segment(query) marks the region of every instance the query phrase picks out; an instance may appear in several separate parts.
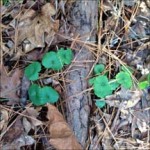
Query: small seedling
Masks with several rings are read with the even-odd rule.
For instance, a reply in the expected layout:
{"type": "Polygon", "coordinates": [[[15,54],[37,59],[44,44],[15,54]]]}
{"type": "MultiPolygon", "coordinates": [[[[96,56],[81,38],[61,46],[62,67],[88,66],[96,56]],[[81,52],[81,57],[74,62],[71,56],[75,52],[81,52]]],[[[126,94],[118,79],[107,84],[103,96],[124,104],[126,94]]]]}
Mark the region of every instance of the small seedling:
{"type": "Polygon", "coordinates": [[[70,64],[72,59],[73,59],[73,54],[71,50],[72,49],[67,48],[67,50],[64,50],[64,48],[61,48],[60,51],[59,49],[57,53],[59,58],[60,58],[62,65],[66,64],[66,65],[70,64]]]}
{"type": "MultiPolygon", "coordinates": [[[[101,74],[104,70],[104,68],[103,64],[99,64],[94,67],[94,73],[99,76],[95,77],[94,77],[90,79],[89,80],[89,85],[93,86],[94,93],[97,97],[101,98],[105,98],[106,96],[111,95],[113,91],[114,91],[120,86],[121,86],[128,89],[131,88],[132,84],[132,80],[129,73],[131,73],[127,67],[122,67],[122,70],[124,70],[120,72],[116,75],[116,79],[113,79],[109,81],[107,77],[107,75],[101,75],[100,72],[101,74]]],[[[106,104],[104,100],[98,100],[100,101],[96,101],[96,103],[95,103],[97,107],[101,108],[105,106],[105,104],[106,104]]]]}
{"type": "Polygon", "coordinates": [[[51,51],[51,52],[46,53],[43,57],[42,61],[42,65],[46,68],[56,70],[61,70],[63,66],[59,58],[60,57],[58,57],[56,52],[51,51]]]}
{"type": "MultiPolygon", "coordinates": [[[[30,100],[31,100],[34,105],[38,106],[43,105],[47,103],[52,103],[52,104],[58,101],[59,95],[57,91],[51,87],[46,86],[42,88],[36,84],[32,84],[29,88],[28,92],[30,100]]],[[[70,64],[73,57],[73,53],[72,53],[71,49],[64,50],[62,47],[57,53],[52,51],[45,54],[42,60],[42,65],[46,68],[56,70],[56,71],[61,70],[64,64],[70,64]]],[[[34,81],[38,79],[39,77],[39,73],[41,70],[41,64],[38,62],[34,62],[25,68],[25,74],[28,79],[32,81],[34,81]]]]}
{"type": "Polygon", "coordinates": [[[56,90],[55,90],[51,87],[46,86],[42,88],[36,84],[32,84],[34,85],[31,85],[28,91],[29,97],[33,104],[37,106],[43,105],[47,103],[52,103],[52,104],[58,101],[59,95],[56,90]]]}
{"type": "Polygon", "coordinates": [[[34,81],[38,79],[39,77],[39,73],[41,70],[41,64],[38,62],[33,62],[33,63],[26,67],[25,70],[25,75],[29,80],[34,81]]]}
{"type": "Polygon", "coordinates": [[[110,85],[108,81],[108,78],[105,76],[99,76],[95,78],[94,83],[94,91],[95,95],[96,95],[101,98],[103,98],[108,95],[112,94],[112,90],[110,85]]]}
{"type": "Polygon", "coordinates": [[[94,72],[96,75],[102,73],[104,71],[105,67],[103,64],[98,64],[94,66],[94,72]]]}
{"type": "Polygon", "coordinates": [[[116,76],[116,78],[117,82],[121,84],[124,88],[129,89],[131,88],[132,84],[132,80],[129,73],[121,71],[122,72],[119,72],[116,76]]]}

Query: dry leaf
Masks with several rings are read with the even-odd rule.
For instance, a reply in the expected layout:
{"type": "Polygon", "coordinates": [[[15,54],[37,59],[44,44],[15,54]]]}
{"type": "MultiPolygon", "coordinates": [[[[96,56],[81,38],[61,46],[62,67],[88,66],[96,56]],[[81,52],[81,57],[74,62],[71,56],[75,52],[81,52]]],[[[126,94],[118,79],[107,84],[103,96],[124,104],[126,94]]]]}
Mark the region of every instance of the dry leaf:
{"type": "Polygon", "coordinates": [[[21,70],[17,68],[13,71],[11,75],[8,76],[5,70],[3,65],[1,66],[0,67],[0,77],[1,81],[0,92],[1,95],[0,96],[4,98],[17,99],[18,99],[18,96],[16,92],[17,92],[18,88],[18,85],[19,87],[21,81],[20,80],[20,79],[22,75],[22,70],[21,70]]]}
{"type": "Polygon", "coordinates": [[[52,4],[48,3],[41,7],[41,13],[36,13],[35,11],[31,9],[27,11],[28,10],[24,10],[22,14],[20,15],[19,20],[18,29],[18,33],[17,44],[21,44],[25,39],[27,42],[24,42],[24,49],[25,53],[26,53],[32,50],[37,47],[44,47],[45,45],[45,39],[49,39],[50,42],[50,40],[58,30],[59,26],[59,22],[57,19],[56,21],[51,18],[56,12],[52,4]],[[26,12],[28,13],[25,13],[26,12]]]}
{"type": "Polygon", "coordinates": [[[40,120],[36,119],[38,115],[38,113],[36,109],[32,108],[27,108],[26,111],[27,116],[30,116],[30,118],[27,118],[30,123],[31,123],[33,127],[39,126],[43,124],[40,120]]]}
{"type": "Polygon", "coordinates": [[[14,124],[10,127],[8,131],[4,134],[3,139],[5,143],[10,143],[17,139],[18,138],[22,135],[24,131],[20,118],[18,118],[14,124]]]}
{"type": "Polygon", "coordinates": [[[35,142],[35,140],[30,136],[22,134],[22,135],[11,143],[8,143],[4,145],[2,145],[2,150],[21,150],[21,147],[34,144],[35,142]]]}
{"type": "Polygon", "coordinates": [[[137,91],[139,90],[135,91],[130,91],[132,95],[131,97],[132,98],[126,101],[122,102],[121,106],[120,104],[121,109],[126,109],[134,107],[141,99],[141,91],[137,91]]]}
{"type": "Polygon", "coordinates": [[[74,135],[69,126],[64,119],[62,115],[57,109],[55,106],[48,104],[48,110],[47,117],[49,120],[49,124],[48,128],[50,133],[50,141],[49,141],[51,145],[55,148],[59,150],[64,150],[68,149],[73,150],[81,150],[82,148],[78,142],[77,141],[74,135]]]}
{"type": "Polygon", "coordinates": [[[6,109],[1,109],[0,112],[0,118],[1,116],[0,123],[0,132],[1,130],[4,131],[7,127],[9,116],[8,115],[8,111],[4,110],[6,109]]]}
{"type": "Polygon", "coordinates": [[[136,121],[137,126],[139,129],[141,133],[147,132],[148,128],[148,124],[145,122],[139,119],[137,119],[137,123],[136,121]]]}
{"type": "Polygon", "coordinates": [[[28,118],[23,117],[22,123],[27,134],[29,134],[27,133],[31,130],[32,126],[31,123],[26,119],[28,118]]]}
{"type": "Polygon", "coordinates": [[[107,96],[106,99],[106,103],[112,107],[113,106],[119,108],[123,111],[126,109],[134,107],[141,99],[141,96],[142,94],[140,90],[133,91],[129,90],[124,91],[126,90],[123,89],[122,90],[118,92],[114,95],[107,96]],[[119,96],[122,101],[118,100],[117,101],[117,96],[119,96]]]}
{"type": "Polygon", "coordinates": [[[43,15],[47,17],[50,17],[56,14],[56,11],[53,5],[49,3],[46,3],[44,6],[43,5],[41,10],[43,15]]]}
{"type": "Polygon", "coordinates": [[[25,21],[25,19],[33,19],[31,18],[35,17],[36,13],[37,12],[31,9],[25,9],[22,11],[21,18],[19,15],[18,17],[20,21],[24,21],[23,20],[25,21]]]}

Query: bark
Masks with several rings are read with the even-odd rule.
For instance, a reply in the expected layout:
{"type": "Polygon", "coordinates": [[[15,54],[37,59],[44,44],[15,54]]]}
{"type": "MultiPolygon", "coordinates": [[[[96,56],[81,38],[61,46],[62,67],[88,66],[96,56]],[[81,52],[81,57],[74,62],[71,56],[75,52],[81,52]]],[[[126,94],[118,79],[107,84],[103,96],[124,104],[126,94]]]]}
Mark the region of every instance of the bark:
{"type": "MultiPolygon", "coordinates": [[[[89,98],[87,93],[83,92],[85,90],[88,88],[87,82],[88,82],[86,78],[91,68],[91,63],[84,62],[82,61],[88,60],[92,60],[92,53],[88,50],[82,45],[78,45],[77,43],[75,49],[77,49],[80,51],[75,52],[75,57],[77,62],[73,63],[69,73],[67,74],[66,79],[66,80],[71,82],[70,83],[66,85],[66,100],[67,118],[68,122],[72,128],[72,131],[73,129],[75,135],[82,146],[85,147],[88,131],[88,123],[90,111],[90,103],[89,98]],[[81,94],[82,91],[83,93],[81,94]]],[[[76,33],[80,33],[80,37],[81,36],[86,34],[89,35],[81,39],[87,41],[95,41],[96,37],[96,32],[92,32],[92,31],[96,31],[97,21],[97,13],[98,15],[97,9],[98,5],[96,0],[92,1],[87,1],[79,0],[74,3],[74,4],[71,9],[70,21],[72,25],[76,28],[76,33]]]]}

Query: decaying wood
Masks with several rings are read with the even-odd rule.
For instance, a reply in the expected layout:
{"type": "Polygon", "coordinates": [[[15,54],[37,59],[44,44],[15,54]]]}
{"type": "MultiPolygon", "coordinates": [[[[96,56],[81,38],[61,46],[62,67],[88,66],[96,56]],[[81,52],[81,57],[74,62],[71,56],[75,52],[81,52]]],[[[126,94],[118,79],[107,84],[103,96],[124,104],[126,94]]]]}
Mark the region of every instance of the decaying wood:
{"type": "MultiPolygon", "coordinates": [[[[91,60],[92,58],[92,53],[82,45],[75,44],[75,49],[79,50],[75,52],[75,60],[70,70],[70,73],[67,74],[66,79],[68,81],[70,81],[70,83],[66,85],[66,96],[67,100],[66,104],[67,114],[67,119],[72,128],[72,129],[78,140],[84,148],[86,142],[88,130],[88,122],[90,111],[90,107],[88,94],[86,92],[82,92],[88,88],[88,87],[86,78],[90,70],[92,64],[83,62],[85,60],[91,60]]],[[[96,30],[97,20],[97,10],[98,4],[97,6],[97,1],[85,1],[79,0],[74,3],[74,4],[71,9],[70,20],[71,24],[75,27],[75,33],[80,35],[80,37],[84,36],[85,37],[80,39],[86,42],[87,41],[95,41],[95,36],[96,38],[94,31],[96,30]]]]}

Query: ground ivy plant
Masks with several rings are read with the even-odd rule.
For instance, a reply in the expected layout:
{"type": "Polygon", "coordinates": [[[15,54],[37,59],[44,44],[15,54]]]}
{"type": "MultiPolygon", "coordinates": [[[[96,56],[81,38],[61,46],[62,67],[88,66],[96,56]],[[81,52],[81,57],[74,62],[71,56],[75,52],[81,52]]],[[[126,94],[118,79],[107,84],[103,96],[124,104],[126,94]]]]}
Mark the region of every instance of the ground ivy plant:
{"type": "MultiPolygon", "coordinates": [[[[47,69],[51,69],[55,71],[58,71],[62,69],[64,65],[69,65],[71,62],[73,58],[73,54],[71,49],[67,48],[66,51],[64,48],[60,48],[57,52],[52,51],[48,52],[43,56],[42,61],[42,65],[47,69]]],[[[32,84],[29,88],[28,92],[30,101],[31,101],[34,105],[39,106],[43,105],[47,103],[52,103],[52,104],[58,101],[59,97],[59,95],[57,91],[51,87],[49,86],[40,87],[40,86],[36,84],[32,84]]],[[[36,61],[32,63],[26,67],[24,72],[26,77],[30,80],[33,81],[35,81],[39,79],[39,74],[41,70],[41,63],[36,61]]]]}
{"type": "Polygon", "coordinates": [[[102,73],[105,69],[105,66],[102,64],[96,64],[94,68],[94,73],[96,77],[94,77],[89,80],[89,83],[92,87],[93,85],[94,94],[98,97],[102,99],[96,101],[96,106],[100,108],[104,107],[106,103],[105,102],[103,99],[104,98],[109,95],[110,95],[120,86],[125,87],[123,88],[130,89],[132,86],[132,80],[131,75],[130,77],[131,71],[126,67],[121,67],[121,71],[120,72],[116,74],[115,79],[109,80],[106,74],[103,75],[102,73]]]}

